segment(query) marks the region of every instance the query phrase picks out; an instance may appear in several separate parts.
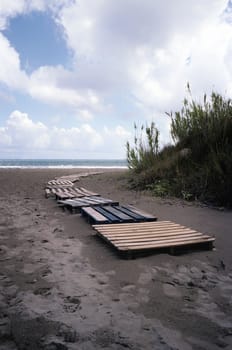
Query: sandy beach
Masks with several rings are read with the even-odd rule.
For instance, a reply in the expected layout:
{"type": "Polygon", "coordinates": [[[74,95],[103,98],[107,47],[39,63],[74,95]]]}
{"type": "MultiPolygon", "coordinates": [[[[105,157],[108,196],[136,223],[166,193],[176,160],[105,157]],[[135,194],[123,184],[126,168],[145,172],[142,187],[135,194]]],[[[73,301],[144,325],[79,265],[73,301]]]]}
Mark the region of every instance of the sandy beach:
{"type": "Polygon", "coordinates": [[[131,204],[157,216],[159,220],[170,220],[216,237],[214,251],[193,251],[178,255],[156,252],[149,255],[128,260],[120,258],[117,253],[97,236],[89,223],[79,214],[71,214],[58,206],[54,198],[44,198],[44,187],[47,182],[63,175],[76,174],[80,170],[42,169],[1,169],[0,175],[0,350],[64,350],[121,349],[203,350],[232,349],[232,211],[214,209],[173,199],[156,199],[147,194],[131,191],[125,188],[125,181],[121,176],[124,171],[106,171],[97,175],[91,175],[80,180],[77,185],[97,192],[104,196],[118,201],[123,204],[131,204]]]}

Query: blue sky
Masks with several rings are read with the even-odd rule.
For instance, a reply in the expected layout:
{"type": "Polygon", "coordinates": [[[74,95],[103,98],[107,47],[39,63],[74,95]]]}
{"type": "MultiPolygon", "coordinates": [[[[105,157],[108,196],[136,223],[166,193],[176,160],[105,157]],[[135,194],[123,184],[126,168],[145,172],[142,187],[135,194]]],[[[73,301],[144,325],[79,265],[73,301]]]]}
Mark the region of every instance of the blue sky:
{"type": "Polygon", "coordinates": [[[1,0],[0,5],[0,158],[125,158],[125,142],[133,139],[133,122],[140,124],[154,121],[161,132],[161,144],[170,142],[169,129],[169,120],[165,112],[179,110],[186,94],[186,84],[190,83],[193,95],[200,100],[204,93],[210,93],[212,89],[232,98],[232,22],[231,3],[226,0],[174,0],[38,0],[19,0],[12,2],[1,0]]]}

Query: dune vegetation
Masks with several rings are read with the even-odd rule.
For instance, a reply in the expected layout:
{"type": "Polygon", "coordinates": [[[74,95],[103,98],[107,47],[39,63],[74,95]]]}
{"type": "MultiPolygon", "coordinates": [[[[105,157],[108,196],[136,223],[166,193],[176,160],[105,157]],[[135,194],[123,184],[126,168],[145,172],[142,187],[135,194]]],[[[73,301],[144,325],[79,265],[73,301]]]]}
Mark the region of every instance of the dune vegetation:
{"type": "Polygon", "coordinates": [[[127,159],[129,170],[129,183],[132,188],[141,189],[150,189],[157,196],[173,196],[182,198],[188,200],[196,200],[217,205],[232,207],[232,100],[224,97],[214,91],[209,98],[204,94],[203,103],[198,103],[192,98],[190,89],[188,85],[189,97],[184,100],[182,109],[174,113],[167,113],[171,119],[170,131],[173,143],[160,148],[159,141],[160,134],[153,121],[150,125],[138,127],[134,124],[134,144],[127,143],[127,159]]]}

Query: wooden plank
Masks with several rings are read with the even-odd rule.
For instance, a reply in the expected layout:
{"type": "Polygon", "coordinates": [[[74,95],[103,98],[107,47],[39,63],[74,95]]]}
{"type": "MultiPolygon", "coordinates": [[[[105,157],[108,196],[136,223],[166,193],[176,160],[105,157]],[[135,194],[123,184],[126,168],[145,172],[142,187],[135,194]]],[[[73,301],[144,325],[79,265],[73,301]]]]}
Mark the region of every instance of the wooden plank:
{"type": "Polygon", "coordinates": [[[202,238],[202,235],[199,233],[190,233],[192,234],[178,235],[170,235],[159,237],[161,236],[153,236],[145,237],[147,236],[141,237],[143,236],[137,237],[132,237],[126,238],[126,237],[118,239],[119,238],[110,238],[106,236],[105,237],[116,244],[120,244],[124,245],[129,243],[146,242],[152,243],[150,242],[173,241],[184,240],[193,239],[202,238]]]}
{"type": "Polygon", "coordinates": [[[158,232],[154,231],[135,233],[128,233],[118,234],[106,233],[100,232],[106,236],[107,238],[114,239],[122,239],[126,237],[130,238],[131,237],[143,237],[162,236],[173,236],[180,235],[193,234],[198,233],[197,231],[188,229],[190,230],[184,229],[186,230],[180,231],[172,231],[158,232]]]}
{"type": "Polygon", "coordinates": [[[109,211],[105,210],[105,208],[97,206],[97,207],[94,208],[100,213],[105,216],[105,217],[108,221],[109,222],[113,223],[117,223],[121,222],[121,219],[116,216],[115,215],[110,213],[109,211]]]}
{"type": "Polygon", "coordinates": [[[118,202],[114,202],[111,200],[106,199],[102,200],[96,200],[94,199],[93,201],[92,197],[82,197],[81,200],[86,202],[90,206],[95,206],[110,205],[108,204],[112,205],[114,205],[112,204],[117,205],[118,202]]]}
{"type": "Polygon", "coordinates": [[[60,183],[59,185],[60,187],[51,187],[51,191],[55,194],[59,193],[64,192],[69,195],[68,197],[72,198],[77,197],[75,198],[94,196],[98,196],[98,194],[96,193],[91,192],[82,188],[74,187],[66,186],[62,187],[60,183]]]}
{"type": "Polygon", "coordinates": [[[108,220],[105,217],[93,208],[91,207],[85,207],[83,208],[82,209],[82,214],[86,215],[95,221],[100,222],[105,222],[108,220]]]}
{"type": "Polygon", "coordinates": [[[182,228],[184,229],[177,228],[171,229],[173,228],[168,228],[164,230],[157,229],[153,229],[151,226],[151,228],[143,230],[132,230],[134,229],[129,230],[129,229],[121,231],[117,231],[113,230],[111,231],[103,230],[102,228],[101,232],[105,235],[114,236],[119,236],[119,237],[127,235],[134,235],[153,234],[158,234],[156,235],[163,234],[167,234],[171,232],[173,233],[177,233],[181,232],[190,233],[195,232],[197,231],[187,228],[182,228]]]}
{"type": "Polygon", "coordinates": [[[68,203],[68,206],[71,206],[72,208],[76,208],[84,206],[90,206],[90,203],[88,201],[84,200],[83,201],[83,197],[78,200],[73,201],[72,203],[68,203]]]}
{"type": "MultiPolygon", "coordinates": [[[[208,236],[201,235],[199,236],[200,235],[192,237],[193,236],[187,237],[189,236],[183,237],[176,237],[174,238],[166,237],[166,239],[158,237],[147,241],[142,242],[143,245],[157,244],[160,245],[169,243],[173,243],[175,242],[178,246],[178,242],[182,242],[183,241],[185,242],[199,240],[204,241],[210,239],[210,237],[208,236]]],[[[114,245],[119,246],[134,246],[138,245],[138,242],[136,241],[130,241],[126,242],[118,240],[120,241],[114,241],[114,245]]]]}
{"type": "Polygon", "coordinates": [[[154,219],[155,217],[153,215],[146,212],[131,205],[126,205],[128,206],[124,206],[124,208],[128,209],[142,216],[143,216],[148,219],[154,219]]]}
{"type": "Polygon", "coordinates": [[[72,193],[70,194],[76,195],[76,193],[75,188],[72,188],[68,187],[63,190],[67,193],[72,193]]]}
{"type": "Polygon", "coordinates": [[[81,197],[80,199],[75,201],[76,202],[74,203],[79,205],[81,203],[87,205],[88,206],[90,206],[95,203],[93,202],[87,198],[85,197],[81,197]]]}
{"type": "Polygon", "coordinates": [[[48,185],[53,185],[53,180],[49,180],[51,181],[48,181],[48,185]]]}
{"type": "Polygon", "coordinates": [[[134,234],[138,233],[155,232],[159,233],[160,232],[176,231],[185,230],[191,230],[190,228],[174,226],[172,227],[156,227],[149,226],[145,227],[140,227],[142,228],[135,227],[137,228],[129,227],[125,228],[121,227],[121,229],[117,229],[115,228],[109,227],[108,231],[107,228],[98,228],[103,232],[104,232],[112,234],[125,234],[130,233],[134,234]]]}
{"type": "Polygon", "coordinates": [[[120,208],[120,212],[121,211],[126,214],[132,217],[137,221],[142,221],[144,220],[144,216],[140,215],[141,214],[135,213],[135,212],[128,209],[123,206],[121,206],[120,208]]]}
{"type": "Polygon", "coordinates": [[[138,251],[139,250],[165,248],[173,247],[177,247],[187,245],[202,244],[212,242],[215,240],[211,238],[209,238],[204,240],[203,239],[193,240],[186,241],[186,240],[175,242],[163,242],[159,244],[157,242],[153,244],[152,243],[144,245],[145,244],[136,245],[132,245],[134,246],[128,245],[123,247],[121,246],[120,246],[116,248],[122,251],[134,250],[138,251]]]}
{"type": "Polygon", "coordinates": [[[170,221],[160,222],[162,221],[157,221],[155,222],[146,222],[132,223],[134,224],[128,223],[122,223],[118,225],[112,224],[106,225],[108,226],[102,225],[93,225],[93,228],[102,229],[102,230],[106,230],[108,231],[110,229],[117,231],[121,231],[125,229],[129,229],[138,230],[151,228],[154,229],[154,227],[161,228],[167,227],[178,228],[187,228],[184,226],[182,226],[178,224],[169,222],[170,221]]]}
{"type": "Polygon", "coordinates": [[[108,203],[106,202],[110,203],[108,204],[115,203],[114,205],[117,205],[118,202],[116,201],[114,201],[110,199],[99,196],[90,196],[85,198],[90,198],[91,200],[91,201],[95,202],[95,203],[100,205],[102,203],[108,203]]]}
{"type": "Polygon", "coordinates": [[[99,196],[99,194],[92,191],[90,191],[82,187],[80,187],[80,189],[84,195],[85,194],[87,196],[99,196]]]}
{"type": "MultiPolygon", "coordinates": [[[[133,227],[139,226],[142,227],[146,225],[150,226],[157,225],[161,225],[163,226],[169,224],[169,223],[173,225],[179,226],[180,225],[170,221],[157,221],[155,222],[143,222],[133,223],[133,227]]],[[[107,225],[107,228],[111,226],[117,228],[125,226],[132,226],[132,224],[130,223],[121,223],[120,225],[116,225],[112,224],[107,225]]],[[[97,225],[98,228],[106,228],[106,226],[104,225],[97,225]]],[[[94,225],[93,226],[94,228],[94,225]]]]}
{"type": "Polygon", "coordinates": [[[50,189],[46,188],[45,191],[45,197],[48,198],[51,194],[51,193],[50,189]]]}
{"type": "Polygon", "coordinates": [[[70,193],[65,192],[67,193],[64,192],[57,192],[56,194],[56,198],[59,199],[66,199],[70,198],[70,199],[74,197],[75,196],[70,193]]]}
{"type": "Polygon", "coordinates": [[[90,204],[88,205],[99,205],[105,201],[103,201],[97,200],[91,197],[92,196],[86,197],[87,196],[81,198],[84,199],[85,199],[86,202],[90,204]]]}
{"type": "MultiPolygon", "coordinates": [[[[144,242],[143,241],[143,245],[149,244],[148,245],[152,244],[156,244],[160,245],[169,243],[173,243],[175,242],[178,246],[178,242],[182,242],[182,241],[186,242],[196,240],[200,240],[202,241],[206,239],[208,239],[211,237],[202,235],[201,236],[195,237],[194,238],[190,236],[189,238],[188,236],[183,238],[182,237],[176,238],[170,239],[172,238],[163,239],[159,237],[157,238],[159,239],[151,239],[150,241],[144,242]]],[[[134,246],[138,245],[138,243],[133,241],[128,242],[124,242],[119,240],[113,243],[117,246],[119,245],[122,246],[134,246]]]]}
{"type": "Polygon", "coordinates": [[[119,218],[121,221],[126,222],[132,222],[133,220],[133,218],[122,212],[121,213],[119,209],[118,208],[120,207],[117,207],[107,206],[105,209],[112,214],[119,218]]]}

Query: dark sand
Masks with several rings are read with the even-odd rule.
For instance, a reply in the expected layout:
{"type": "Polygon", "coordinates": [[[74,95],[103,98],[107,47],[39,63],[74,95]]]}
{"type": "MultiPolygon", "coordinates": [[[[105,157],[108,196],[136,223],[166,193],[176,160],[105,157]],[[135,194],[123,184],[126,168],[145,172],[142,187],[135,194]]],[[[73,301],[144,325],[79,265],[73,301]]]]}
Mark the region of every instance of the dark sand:
{"type": "Polygon", "coordinates": [[[84,178],[77,184],[125,204],[133,204],[140,208],[158,216],[160,220],[165,219],[186,225],[202,232],[216,236],[215,251],[189,252],[175,257],[166,253],[154,253],[148,256],[130,260],[121,259],[114,250],[97,237],[89,224],[78,214],[72,215],[57,206],[55,199],[44,197],[44,183],[62,175],[78,173],[74,170],[31,170],[0,170],[0,349],[48,350],[129,349],[139,350],[144,349],[214,350],[223,348],[232,349],[232,213],[189,204],[180,201],[155,199],[150,196],[123,189],[123,180],[118,180],[120,172],[109,172],[84,178]]]}

